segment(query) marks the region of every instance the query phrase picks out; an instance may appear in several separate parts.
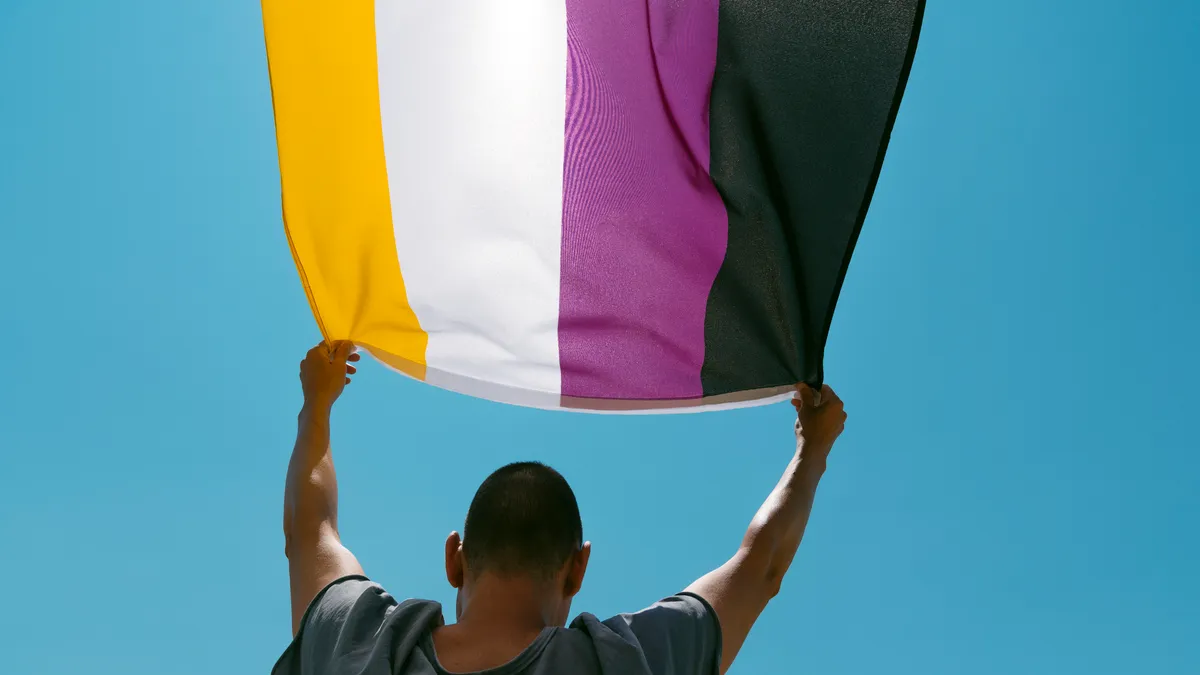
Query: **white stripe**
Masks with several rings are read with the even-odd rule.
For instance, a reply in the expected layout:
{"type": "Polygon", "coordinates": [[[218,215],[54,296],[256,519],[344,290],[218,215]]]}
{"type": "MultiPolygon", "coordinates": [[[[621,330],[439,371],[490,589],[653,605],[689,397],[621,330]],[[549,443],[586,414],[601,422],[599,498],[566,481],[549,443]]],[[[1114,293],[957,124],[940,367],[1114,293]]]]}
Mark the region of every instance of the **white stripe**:
{"type": "Polygon", "coordinates": [[[469,378],[517,388],[557,394],[561,389],[558,347],[559,288],[567,48],[565,2],[446,2],[442,0],[376,0],[376,23],[383,135],[398,256],[410,304],[428,337],[426,380],[434,384],[444,375],[469,378]]]}

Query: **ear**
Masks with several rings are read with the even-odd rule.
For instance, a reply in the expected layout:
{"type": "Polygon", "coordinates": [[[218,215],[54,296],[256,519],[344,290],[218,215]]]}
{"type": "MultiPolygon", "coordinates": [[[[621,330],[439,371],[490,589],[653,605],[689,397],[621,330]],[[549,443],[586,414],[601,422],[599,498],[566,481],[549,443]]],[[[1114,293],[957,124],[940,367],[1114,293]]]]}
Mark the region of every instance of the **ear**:
{"type": "Polygon", "coordinates": [[[453,588],[461,589],[464,581],[464,562],[461,536],[456,532],[451,532],[447,538],[445,545],[445,565],[447,580],[453,588]]]}
{"type": "Polygon", "coordinates": [[[590,558],[591,548],[591,542],[585,542],[579,551],[573,555],[568,563],[568,568],[565,580],[564,595],[568,598],[573,597],[580,591],[590,558]]]}

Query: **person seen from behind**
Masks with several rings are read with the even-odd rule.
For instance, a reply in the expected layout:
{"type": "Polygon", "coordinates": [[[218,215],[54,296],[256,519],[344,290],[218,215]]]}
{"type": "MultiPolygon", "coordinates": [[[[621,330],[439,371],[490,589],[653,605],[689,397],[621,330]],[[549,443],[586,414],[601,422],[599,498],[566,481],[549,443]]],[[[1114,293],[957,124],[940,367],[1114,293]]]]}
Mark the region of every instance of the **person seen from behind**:
{"type": "Polygon", "coordinates": [[[757,618],[777,592],[799,546],[831,448],[843,430],[846,417],[841,399],[826,385],[817,397],[805,384],[797,387],[796,447],[775,489],[766,497],[728,561],[677,593],[634,612],[602,620],[584,612],[568,625],[572,601],[583,583],[591,551],[572,490],[561,474],[538,462],[518,462],[498,469],[482,483],[469,506],[462,534],[451,532],[445,543],[445,578],[457,591],[454,624],[445,624],[440,604],[423,599],[398,600],[370,579],[338,534],[338,486],[330,448],[332,410],[360,359],[348,341],[314,347],[299,366],[304,398],[296,441],[288,469],[284,501],[285,552],[289,562],[293,640],[273,668],[272,675],[713,675],[727,672],[757,618]]]}

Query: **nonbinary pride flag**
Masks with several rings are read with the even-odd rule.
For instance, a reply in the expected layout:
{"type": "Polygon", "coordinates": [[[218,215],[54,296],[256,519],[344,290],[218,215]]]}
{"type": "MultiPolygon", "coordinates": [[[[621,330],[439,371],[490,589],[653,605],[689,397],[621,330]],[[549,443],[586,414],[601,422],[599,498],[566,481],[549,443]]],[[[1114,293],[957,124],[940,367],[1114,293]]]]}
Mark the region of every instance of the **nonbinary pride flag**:
{"type": "Polygon", "coordinates": [[[285,225],[298,270],[324,337],[353,340],[381,361],[409,375],[458,392],[529,406],[617,411],[694,409],[746,405],[789,397],[795,382],[821,383],[824,348],[836,300],[877,179],[914,53],[924,7],[921,0],[262,0],[275,112],[285,225]]]}

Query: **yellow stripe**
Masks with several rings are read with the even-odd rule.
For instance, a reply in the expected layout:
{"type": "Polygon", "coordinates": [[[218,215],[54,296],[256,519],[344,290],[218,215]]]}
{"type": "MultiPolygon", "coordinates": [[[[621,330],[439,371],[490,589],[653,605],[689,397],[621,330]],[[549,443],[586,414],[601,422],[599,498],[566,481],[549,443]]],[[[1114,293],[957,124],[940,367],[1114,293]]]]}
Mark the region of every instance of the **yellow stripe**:
{"type": "Polygon", "coordinates": [[[317,321],[326,340],[349,339],[369,348],[389,364],[423,380],[427,337],[408,302],[396,251],[381,127],[373,1],[369,0],[261,0],[276,121],[285,226],[300,275],[317,321]]]}

